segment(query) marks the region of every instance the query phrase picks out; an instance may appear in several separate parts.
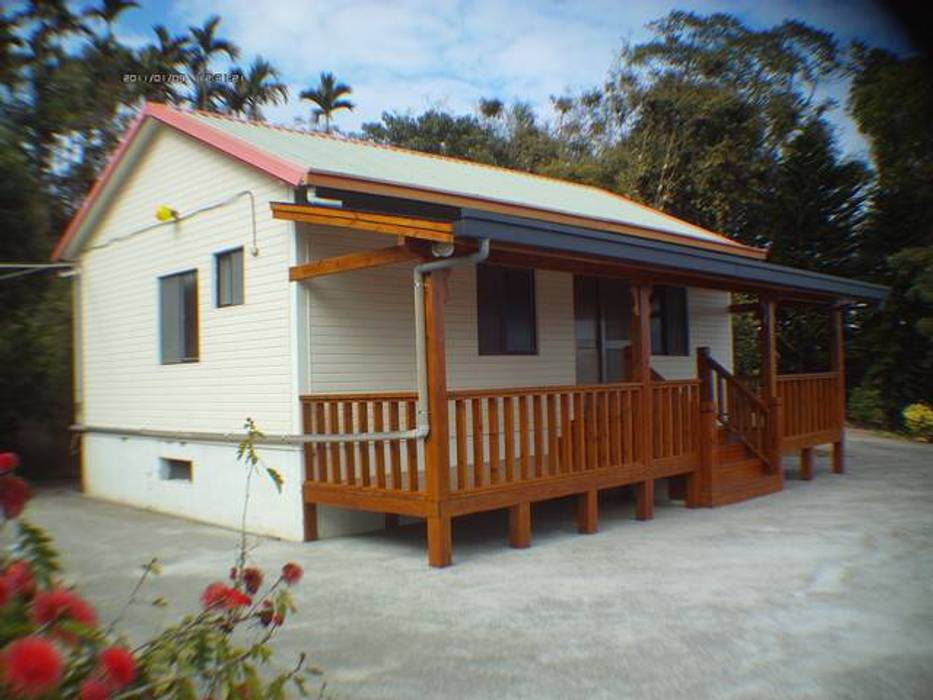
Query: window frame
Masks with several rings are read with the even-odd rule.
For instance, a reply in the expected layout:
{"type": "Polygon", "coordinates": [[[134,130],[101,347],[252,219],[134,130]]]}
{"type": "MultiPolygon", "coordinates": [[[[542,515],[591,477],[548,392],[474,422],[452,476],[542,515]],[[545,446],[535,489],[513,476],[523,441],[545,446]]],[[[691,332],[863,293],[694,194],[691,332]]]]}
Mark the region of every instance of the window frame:
{"type": "MultiPolygon", "coordinates": [[[[214,254],[214,299],[216,308],[227,308],[237,306],[245,305],[245,259],[243,246],[240,246],[220,251],[214,254]],[[222,302],[223,295],[222,276],[221,272],[223,259],[235,254],[239,254],[239,300],[227,302],[222,302]]],[[[233,289],[234,297],[237,290],[233,289]]]]}
{"type": "Polygon", "coordinates": [[[193,460],[171,457],[167,457],[159,456],[159,481],[170,483],[193,484],[194,466],[193,460]],[[186,471],[186,476],[173,476],[173,467],[180,467],[186,471]]]}
{"type": "Polygon", "coordinates": [[[651,324],[651,354],[658,356],[685,357],[690,356],[689,291],[687,287],[680,286],[658,285],[652,289],[650,318],[651,324]],[[683,340],[682,348],[672,349],[672,324],[679,321],[672,317],[672,296],[675,292],[682,297],[682,328],[680,329],[683,340]],[[657,329],[660,341],[660,347],[656,347],[654,341],[656,320],[659,325],[657,329]]]}
{"type": "Polygon", "coordinates": [[[485,263],[479,263],[476,267],[476,307],[477,329],[477,351],[479,356],[537,356],[539,352],[536,273],[533,268],[485,263]],[[505,291],[493,297],[494,306],[490,309],[483,307],[491,302],[489,295],[482,290],[483,275],[489,274],[492,270],[502,275],[497,279],[497,285],[500,290],[506,282],[506,275],[520,273],[528,277],[528,297],[527,301],[530,324],[530,349],[511,350],[507,348],[507,332],[508,316],[506,310],[509,300],[505,291]],[[484,315],[490,312],[498,328],[495,342],[484,341],[484,315]]]}
{"type": "Polygon", "coordinates": [[[193,268],[158,277],[158,313],[159,349],[160,365],[171,365],[195,363],[200,361],[200,321],[198,268],[193,268]],[[185,283],[182,282],[181,290],[178,297],[180,302],[180,316],[178,320],[181,343],[183,350],[179,357],[168,357],[166,353],[166,340],[165,336],[166,318],[164,284],[173,279],[185,279],[188,275],[193,276],[192,301],[191,307],[192,315],[187,313],[185,298],[185,283]],[[189,331],[193,333],[193,337],[189,340],[188,335],[189,331]],[[193,347],[193,354],[189,354],[189,346],[193,347]]]}

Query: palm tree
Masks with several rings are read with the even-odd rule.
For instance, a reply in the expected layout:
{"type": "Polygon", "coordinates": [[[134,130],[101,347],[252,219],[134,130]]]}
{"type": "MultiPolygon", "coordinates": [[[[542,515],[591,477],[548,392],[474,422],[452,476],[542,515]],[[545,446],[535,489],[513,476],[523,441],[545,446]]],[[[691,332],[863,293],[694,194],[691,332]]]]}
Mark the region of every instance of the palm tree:
{"type": "Polygon", "coordinates": [[[143,82],[140,86],[140,93],[147,99],[177,104],[183,101],[183,97],[177,92],[178,82],[173,82],[174,76],[181,76],[178,69],[187,64],[190,48],[190,38],[184,35],[173,36],[163,25],[155,25],[153,28],[158,44],[146,46],[139,54],[140,72],[149,76],[159,76],[158,79],[143,82]]]}
{"type": "Polygon", "coordinates": [[[239,57],[240,50],[232,41],[216,37],[216,32],[221,19],[218,15],[213,15],[206,20],[202,27],[189,27],[192,40],[187,62],[191,79],[194,86],[188,99],[196,109],[216,111],[218,98],[224,93],[224,86],[220,82],[208,79],[207,75],[212,59],[224,53],[232,61],[239,57]]]}
{"type": "Polygon", "coordinates": [[[233,70],[234,84],[223,93],[222,100],[230,114],[245,115],[247,118],[260,121],[264,119],[261,106],[267,104],[276,105],[287,100],[288,92],[287,86],[279,80],[280,74],[269,62],[258,56],[246,72],[238,67],[233,70]]]}
{"type": "Polygon", "coordinates": [[[312,111],[315,123],[323,116],[325,123],[325,130],[328,134],[331,130],[331,115],[340,109],[354,110],[354,103],[344,98],[352,93],[351,87],[343,83],[338,83],[333,73],[327,72],[321,72],[318,87],[301,91],[300,98],[308,100],[318,106],[312,111]]]}
{"type": "Polygon", "coordinates": [[[97,8],[93,8],[85,11],[85,16],[98,19],[104,22],[107,28],[107,36],[113,38],[113,24],[122,13],[131,8],[139,8],[140,4],[134,0],[101,0],[101,6],[97,8]]]}

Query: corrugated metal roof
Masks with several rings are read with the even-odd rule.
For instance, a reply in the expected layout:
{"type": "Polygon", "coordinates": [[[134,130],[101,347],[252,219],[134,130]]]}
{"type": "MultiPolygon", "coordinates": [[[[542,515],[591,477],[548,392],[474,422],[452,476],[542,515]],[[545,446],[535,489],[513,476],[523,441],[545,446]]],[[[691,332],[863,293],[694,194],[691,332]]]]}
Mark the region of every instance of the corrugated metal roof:
{"type": "Polygon", "coordinates": [[[243,141],[255,148],[291,162],[304,165],[312,172],[393,184],[494,201],[563,214],[607,221],[712,242],[746,248],[728,238],[642,205],[606,190],[518,171],[323,134],[276,127],[203,112],[195,112],[188,115],[204,124],[243,141]]]}

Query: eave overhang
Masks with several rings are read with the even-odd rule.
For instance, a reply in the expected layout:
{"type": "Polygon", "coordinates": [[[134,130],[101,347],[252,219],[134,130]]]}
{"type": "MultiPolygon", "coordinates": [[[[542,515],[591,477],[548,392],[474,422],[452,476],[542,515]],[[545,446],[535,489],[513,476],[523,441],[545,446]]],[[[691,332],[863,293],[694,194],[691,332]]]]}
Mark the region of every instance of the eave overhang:
{"type": "Polygon", "coordinates": [[[457,239],[490,239],[495,247],[496,243],[586,256],[654,269],[664,269],[713,280],[733,280],[748,288],[760,287],[769,290],[785,290],[789,293],[831,299],[880,303],[886,298],[888,287],[780,265],[760,260],[612,232],[608,232],[465,208],[453,227],[457,239]]]}

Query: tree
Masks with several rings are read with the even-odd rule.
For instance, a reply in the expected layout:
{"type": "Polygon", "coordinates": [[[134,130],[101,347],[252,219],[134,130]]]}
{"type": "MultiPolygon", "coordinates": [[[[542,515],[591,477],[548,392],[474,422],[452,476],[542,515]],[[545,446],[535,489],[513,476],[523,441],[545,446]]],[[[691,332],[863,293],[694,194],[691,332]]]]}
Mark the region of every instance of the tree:
{"type": "Polygon", "coordinates": [[[101,20],[105,25],[107,29],[107,36],[113,38],[113,25],[120,15],[130,8],[139,8],[140,4],[134,0],[101,0],[101,6],[87,10],[85,16],[101,20]]]}
{"type": "Polygon", "coordinates": [[[853,343],[852,371],[855,379],[868,389],[878,388],[889,423],[895,426],[905,405],[929,399],[933,392],[933,285],[933,156],[933,86],[929,63],[919,57],[898,57],[888,52],[855,44],[852,53],[853,76],[848,106],[862,133],[868,138],[877,173],[857,265],[860,275],[891,286],[891,293],[880,311],[858,314],[865,331],[853,343]]]}
{"type": "Polygon", "coordinates": [[[232,73],[234,79],[231,87],[226,89],[221,98],[226,110],[235,115],[243,115],[252,120],[263,120],[262,106],[268,104],[276,105],[287,100],[288,92],[287,86],[279,80],[279,73],[270,63],[261,57],[257,57],[245,73],[242,68],[235,68],[232,73]]]}
{"type": "Polygon", "coordinates": [[[352,89],[346,84],[338,82],[333,73],[327,72],[321,72],[318,87],[306,89],[300,93],[300,99],[309,101],[316,105],[312,111],[315,122],[319,121],[322,116],[325,122],[325,132],[329,133],[331,129],[331,120],[333,113],[342,109],[352,111],[355,105],[347,97],[352,93],[352,89]]]}
{"type": "Polygon", "coordinates": [[[226,86],[223,82],[216,79],[210,72],[212,61],[223,54],[231,60],[236,60],[240,53],[239,47],[231,41],[217,36],[217,32],[221,19],[218,15],[212,15],[199,27],[188,27],[191,35],[190,49],[187,54],[187,64],[189,71],[189,77],[193,86],[188,99],[195,109],[210,111],[218,111],[226,86]]]}
{"type": "Polygon", "coordinates": [[[148,45],[141,50],[138,59],[140,73],[150,78],[142,82],[139,88],[141,97],[148,100],[176,104],[182,103],[185,99],[178,89],[179,84],[175,78],[181,76],[180,69],[188,63],[191,38],[185,35],[174,36],[162,25],[155,25],[153,29],[158,43],[148,45]]]}

